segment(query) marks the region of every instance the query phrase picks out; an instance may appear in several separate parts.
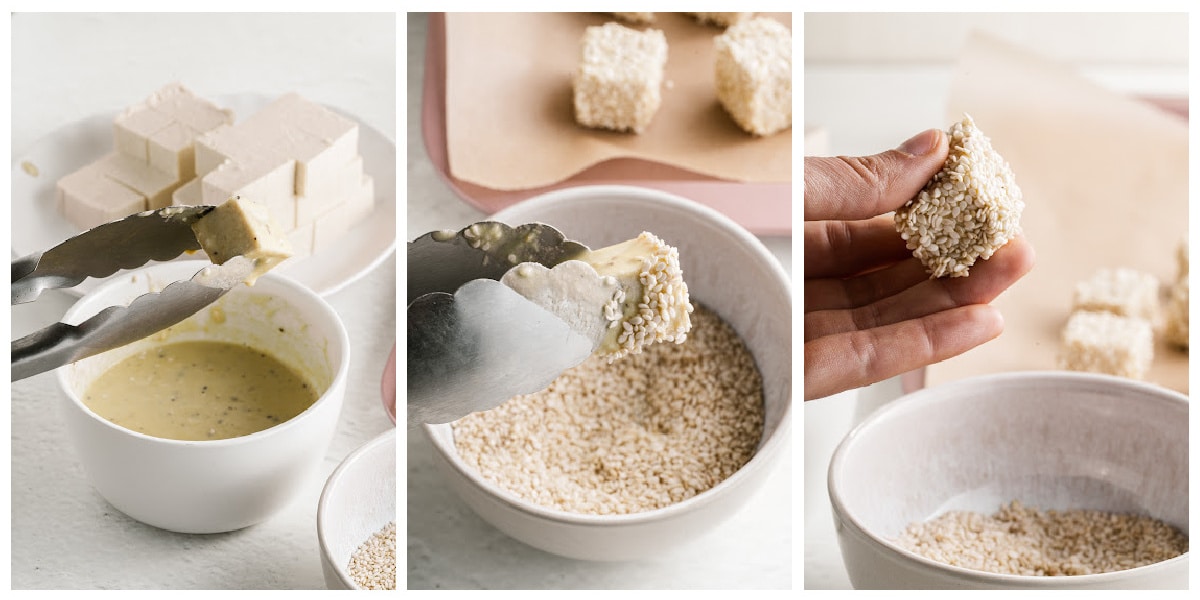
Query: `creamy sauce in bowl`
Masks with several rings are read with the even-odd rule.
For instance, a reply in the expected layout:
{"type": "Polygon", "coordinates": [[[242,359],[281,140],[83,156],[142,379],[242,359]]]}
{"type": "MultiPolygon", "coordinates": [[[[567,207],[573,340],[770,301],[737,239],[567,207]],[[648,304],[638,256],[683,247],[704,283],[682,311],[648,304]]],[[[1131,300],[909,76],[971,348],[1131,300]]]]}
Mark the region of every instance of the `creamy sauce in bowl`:
{"type": "Polygon", "coordinates": [[[239,437],[267,429],[295,417],[314,403],[320,395],[311,381],[270,354],[245,345],[215,341],[184,341],[148,348],[127,357],[97,377],[85,391],[83,403],[96,414],[117,425],[155,437],[180,440],[215,440],[239,437]]]}

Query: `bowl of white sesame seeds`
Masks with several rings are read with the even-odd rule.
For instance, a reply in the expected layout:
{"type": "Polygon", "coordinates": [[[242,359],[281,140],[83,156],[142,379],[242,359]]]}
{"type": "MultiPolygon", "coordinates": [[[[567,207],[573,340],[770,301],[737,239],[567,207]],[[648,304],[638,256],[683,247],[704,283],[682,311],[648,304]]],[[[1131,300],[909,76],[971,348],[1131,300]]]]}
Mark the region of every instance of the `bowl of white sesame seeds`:
{"type": "Polygon", "coordinates": [[[392,428],[358,447],[349,454],[328,478],[319,500],[317,515],[317,531],[324,578],[329,589],[396,589],[396,430],[392,428]]]}
{"type": "Polygon", "coordinates": [[[830,461],[828,484],[839,543],[851,583],[861,589],[1186,589],[1188,585],[1189,478],[1188,397],[1157,385],[1106,375],[1059,371],[1005,373],[970,378],[931,387],[900,398],[873,413],[845,437],[830,461]]]}
{"type": "Polygon", "coordinates": [[[688,200],[654,190],[624,186],[597,186],[560,190],[512,206],[491,217],[512,226],[542,221],[592,248],[605,247],[650,232],[678,250],[679,263],[694,309],[691,328],[683,343],[659,343],[613,361],[595,357],[567,371],[542,392],[515,397],[495,409],[424,429],[434,447],[435,464],[450,488],[483,519],[515,539],[554,554],[584,560],[631,560],[660,555],[697,537],[736,512],[768,476],[788,477],[774,469],[786,450],[791,408],[791,302],[789,275],[758,239],[718,212],[688,200]]]}

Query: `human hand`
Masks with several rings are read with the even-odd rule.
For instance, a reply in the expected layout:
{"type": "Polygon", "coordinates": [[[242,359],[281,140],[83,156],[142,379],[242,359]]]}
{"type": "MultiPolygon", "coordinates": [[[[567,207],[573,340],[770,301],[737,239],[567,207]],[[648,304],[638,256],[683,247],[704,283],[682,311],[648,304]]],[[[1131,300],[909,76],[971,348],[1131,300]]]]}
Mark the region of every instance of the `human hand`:
{"type": "Polygon", "coordinates": [[[805,368],[805,400],[819,398],[886,379],[955,356],[998,336],[1004,327],[1000,312],[988,304],[1033,267],[1034,249],[1019,235],[987,260],[976,262],[968,277],[930,279],[922,263],[907,249],[888,214],[913,198],[944,164],[949,150],[945,133],[930,129],[905,142],[899,149],[864,157],[806,157],[804,202],[805,368]]]}

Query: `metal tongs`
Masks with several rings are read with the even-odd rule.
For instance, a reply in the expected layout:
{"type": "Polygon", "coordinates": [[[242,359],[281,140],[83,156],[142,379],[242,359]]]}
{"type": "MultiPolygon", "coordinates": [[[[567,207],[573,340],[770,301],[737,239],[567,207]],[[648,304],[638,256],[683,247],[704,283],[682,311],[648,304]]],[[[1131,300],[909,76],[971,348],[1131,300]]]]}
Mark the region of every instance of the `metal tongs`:
{"type": "Polygon", "coordinates": [[[585,245],[569,240],[553,226],[537,223],[513,227],[497,222],[479,222],[457,231],[436,231],[422,235],[408,244],[407,376],[409,425],[450,422],[473,412],[492,409],[513,396],[542,390],[565,370],[585,361],[599,344],[603,328],[587,329],[555,312],[549,302],[536,303],[501,281],[506,274],[530,267],[521,263],[535,263],[559,273],[591,279],[582,282],[610,295],[614,282],[603,289],[596,273],[587,267],[589,275],[554,267],[590,251],[585,245]]]}
{"type": "MultiPolygon", "coordinates": [[[[215,301],[250,275],[254,267],[253,262],[243,257],[234,257],[223,264],[205,267],[189,280],[173,282],[159,292],[140,295],[127,306],[108,307],[78,325],[58,322],[11,343],[11,376],[14,381],[44,372],[146,337],[184,320],[215,301]]],[[[214,208],[210,206],[176,206],[140,213],[93,228],[48,250],[12,260],[12,305],[35,301],[45,289],[73,287],[88,277],[104,278],[120,270],[140,267],[153,260],[167,260],[202,249],[190,226],[214,208]]]]}

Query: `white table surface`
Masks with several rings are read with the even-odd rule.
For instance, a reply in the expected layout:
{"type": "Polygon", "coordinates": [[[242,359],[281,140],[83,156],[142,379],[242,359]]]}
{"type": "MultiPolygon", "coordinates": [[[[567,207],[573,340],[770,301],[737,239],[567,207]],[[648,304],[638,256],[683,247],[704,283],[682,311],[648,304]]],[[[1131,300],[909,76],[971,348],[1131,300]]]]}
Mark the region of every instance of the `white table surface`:
{"type": "MultiPolygon", "coordinates": [[[[805,128],[822,127],[828,136],[827,155],[869,155],[895,147],[914,134],[932,127],[946,127],[945,104],[953,72],[950,66],[926,65],[805,65],[805,128]]],[[[805,506],[804,513],[804,589],[852,589],[836,541],[825,477],[833,450],[842,437],[873,410],[902,395],[898,379],[891,379],[862,389],[804,403],[805,506]]],[[[1167,68],[1118,68],[1098,66],[1079,70],[1081,74],[1108,88],[1133,94],[1164,95],[1187,95],[1187,70],[1167,68]]]]}
{"type": "MultiPolygon", "coordinates": [[[[408,553],[408,588],[413,589],[514,588],[530,589],[545,588],[789,588],[793,587],[792,482],[793,469],[790,449],[767,482],[738,513],[692,543],[653,560],[623,563],[597,563],[560,558],[517,542],[480,519],[440,480],[432,464],[432,448],[423,434],[410,431],[407,443],[408,553]]],[[[456,229],[482,219],[485,215],[461,201],[443,181],[428,158],[420,134],[420,96],[426,40],[426,16],[409,14],[407,35],[408,121],[408,240],[435,229],[456,229]]],[[[791,237],[762,239],[790,273],[791,269],[791,237]]]]}
{"type": "MultiPolygon", "coordinates": [[[[88,485],[55,407],[59,393],[52,374],[44,374],[11,384],[11,588],[108,589],[324,588],[314,523],[319,495],[326,478],[350,451],[392,427],[380,401],[380,383],[386,359],[396,339],[396,263],[394,254],[364,277],[327,298],[348,327],[352,356],[347,394],[335,437],[319,470],[299,496],[270,520],[235,533],[208,535],[174,534],[136,522],[112,508],[88,485]]],[[[169,81],[180,80],[202,96],[250,92],[270,95],[295,91],[307,98],[344,109],[395,140],[396,16],[392,15],[272,14],[203,15],[69,14],[13,14],[12,19],[12,154],[14,161],[39,138],[70,122],[135,103],[169,81]]],[[[59,319],[75,298],[62,291],[51,291],[34,304],[11,309],[11,333],[14,339],[59,319]]]]}

